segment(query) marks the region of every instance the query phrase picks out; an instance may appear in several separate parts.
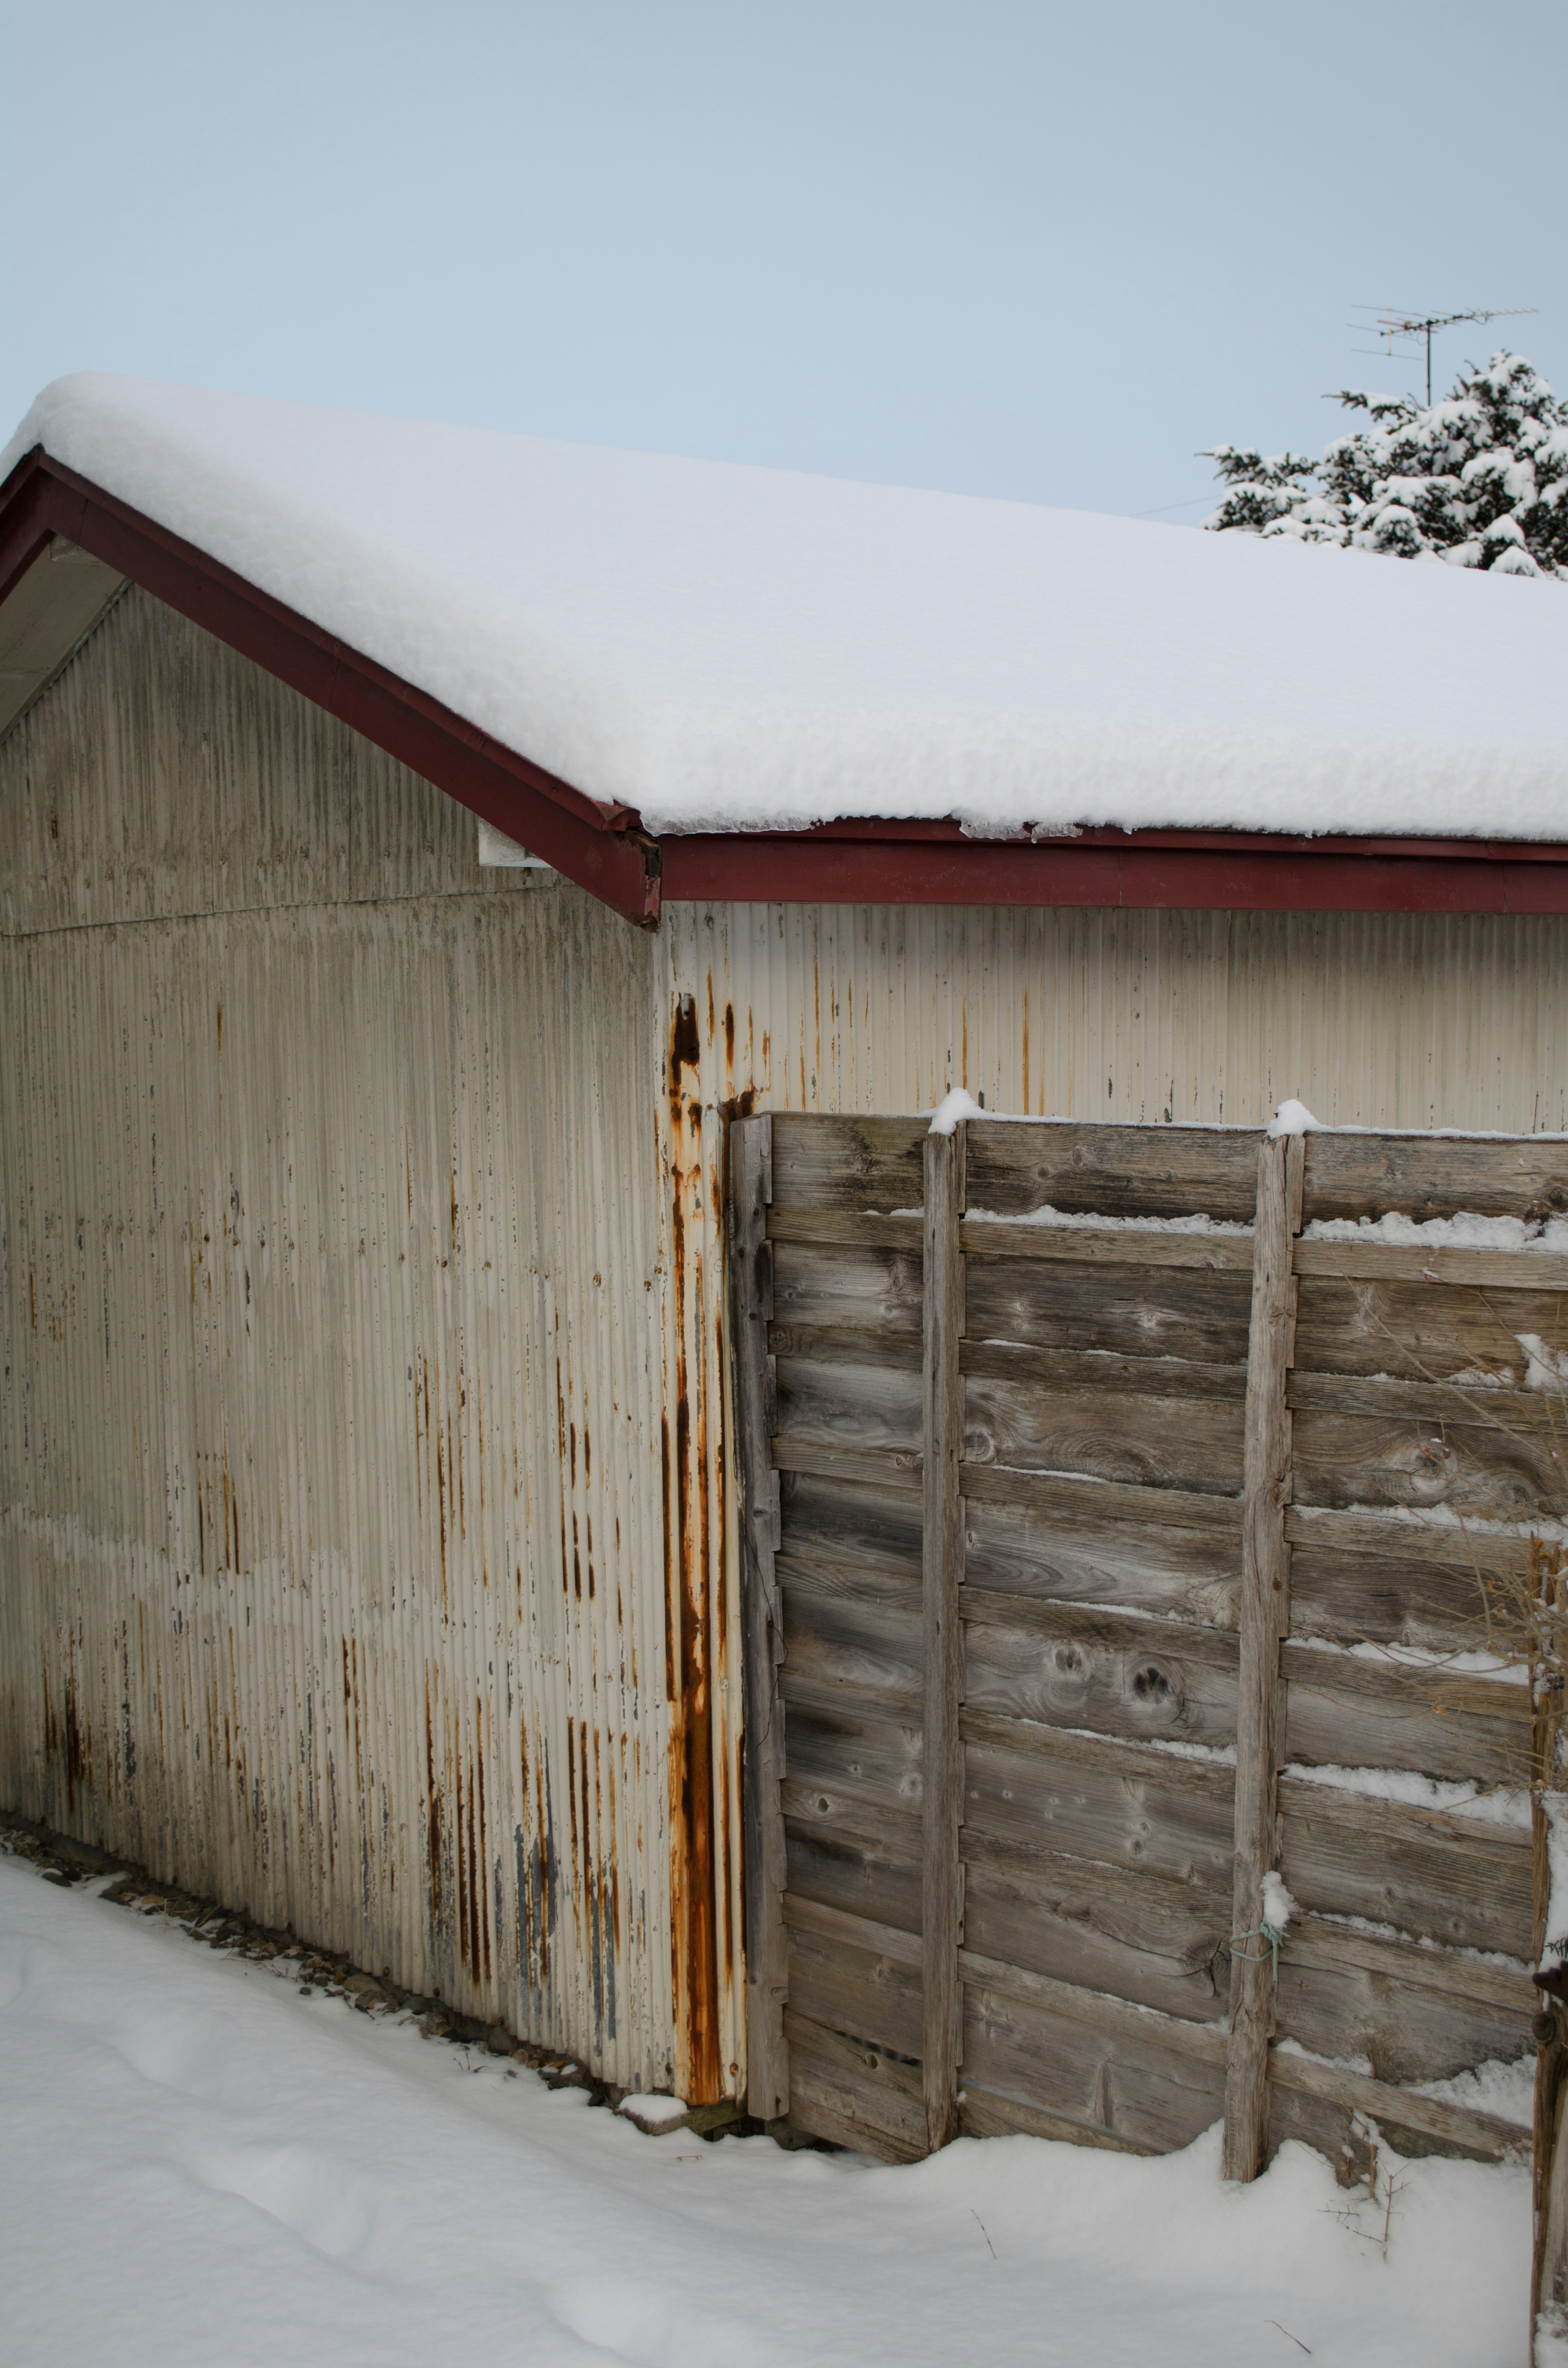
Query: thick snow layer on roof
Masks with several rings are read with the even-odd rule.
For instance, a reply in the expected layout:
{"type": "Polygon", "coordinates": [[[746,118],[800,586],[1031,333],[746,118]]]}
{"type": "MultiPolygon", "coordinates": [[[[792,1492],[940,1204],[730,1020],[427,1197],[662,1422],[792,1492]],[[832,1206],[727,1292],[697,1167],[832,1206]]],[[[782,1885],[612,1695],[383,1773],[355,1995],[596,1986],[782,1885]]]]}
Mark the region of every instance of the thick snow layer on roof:
{"type": "Polygon", "coordinates": [[[98,375],[74,375],[46,388],[0,460],[1,475],[34,443],[585,792],[637,807],[653,831],[797,826],[835,816],[956,817],[979,833],[1096,825],[1568,838],[1568,598],[1558,585],[1108,517],[399,421],[98,375]]]}

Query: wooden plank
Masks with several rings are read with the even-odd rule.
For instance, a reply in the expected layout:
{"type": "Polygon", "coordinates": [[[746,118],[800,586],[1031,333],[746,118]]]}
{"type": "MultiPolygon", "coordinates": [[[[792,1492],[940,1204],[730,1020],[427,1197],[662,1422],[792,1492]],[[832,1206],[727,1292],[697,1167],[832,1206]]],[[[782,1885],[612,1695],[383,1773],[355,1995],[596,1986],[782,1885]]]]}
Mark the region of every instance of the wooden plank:
{"type": "Polygon", "coordinates": [[[1364,1416],[1378,1418],[1406,1417],[1432,1424],[1455,1423],[1511,1432],[1551,1431],[1563,1426],[1563,1409],[1556,1393],[1512,1386],[1493,1387],[1314,1372],[1292,1372],[1288,1384],[1287,1400],[1293,1410],[1312,1409],[1341,1416],[1364,1416]]]}
{"type": "Polygon", "coordinates": [[[1335,1132],[1313,1133],[1305,1141],[1304,1210],[1308,1219],[1380,1215],[1393,1209],[1424,1221],[1465,1211],[1541,1218],[1568,1211],[1568,1143],[1538,1137],[1476,1137],[1335,1132]]]}
{"type": "Polygon", "coordinates": [[[786,1849],[778,1790],[783,1771],[783,1714],[778,1699],[777,1672],[782,1633],[773,1557],[779,1535],[778,1486],[768,1452],[773,1393],[766,1335],[771,1306],[771,1257],[766,1238],[766,1212],[771,1187],[771,1121],[764,1115],[734,1122],[729,1139],[731,1316],[741,1502],[739,1521],[744,1669],[743,1815],[746,1926],[746,2090],[749,2112],[766,2121],[784,2116],[789,2107],[789,2066],[782,2022],[789,1985],[788,1952],[779,1906],[784,1885],[786,1849]]]}
{"type": "Polygon", "coordinates": [[[1081,1225],[1029,1224],[979,1216],[967,1219],[960,1232],[965,1254],[993,1258],[1047,1259],[1098,1267],[1107,1265],[1140,1269],[1191,1269],[1250,1274],[1254,1257],[1250,1234],[1186,1233],[1081,1225]]]}
{"type": "Polygon", "coordinates": [[[1233,1366],[1244,1362],[1250,1303],[1248,1278],[1244,1274],[1008,1258],[968,1254],[966,1276],[967,1331],[971,1339],[1007,1340],[1077,1353],[1108,1353],[1144,1359],[1168,1355],[1187,1360],[1233,1366]]]}
{"type": "Polygon", "coordinates": [[[788,1916],[790,2004],[793,2010],[825,2027],[905,2057],[917,2057],[921,2040],[922,2000],[918,1967],[873,1948],[853,1944],[788,1916]]]}
{"type": "Polygon", "coordinates": [[[1296,1370],[1442,1383],[1458,1374],[1491,1372],[1506,1383],[1523,1384],[1528,1369],[1518,1335],[1562,1340],[1565,1312],[1562,1295],[1542,1291],[1495,1292],[1425,1282],[1303,1277],[1298,1293],[1296,1370]]]}
{"type": "Polygon", "coordinates": [[[986,1837],[1229,1891],[1233,1856],[1233,1773],[1228,1767],[1168,1752],[965,1710],[962,1723],[966,1739],[965,1854],[979,1851],[986,1837]]]}
{"type": "Polygon", "coordinates": [[[921,1383],[917,1373],[876,1366],[856,1367],[791,1358],[777,1360],[777,1435],[798,1446],[820,1445],[835,1452],[899,1455],[913,1459],[921,1453],[921,1383]]]}
{"type": "Polygon", "coordinates": [[[920,1863],[899,1848],[903,1836],[881,1837],[852,1834],[816,1819],[808,1825],[789,1815],[785,1820],[787,1852],[787,1890],[800,1897],[817,1900],[914,1932],[920,1925],[920,1863]]]}
{"type": "Polygon", "coordinates": [[[1010,2000],[1021,2002],[1136,2044],[1155,2043],[1222,2068],[1227,2055],[1227,2031],[1224,2020],[1190,2020],[1171,2015],[1121,1998],[989,1958],[966,1949],[960,1952],[960,1964],[965,1981],[1010,2000]]]}
{"type": "Polygon", "coordinates": [[[1233,1943],[1231,2038],[1225,2084],[1224,2176],[1249,2181],[1263,2167],[1267,2134],[1267,2055],[1274,2024],[1274,1988],[1269,1953],[1256,1937],[1263,1916],[1263,1882],[1278,1860],[1278,1773],[1284,1755],[1286,1702],[1279,1648],[1290,1621],[1290,1554],[1283,1512],[1291,1492],[1291,1419],[1285,1404],[1285,1381],[1291,1360],[1296,1288],[1290,1263],[1291,1240],[1301,1223],[1302,1158],[1300,1137],[1264,1144],[1258,1148],[1254,1279],[1245,1412],[1245,1484],[1235,1794],[1234,1935],[1233,1943]]]}
{"type": "Polygon", "coordinates": [[[1021,2099],[977,2085],[966,2076],[960,2098],[960,2133],[966,2136],[984,2137],[1023,2135],[1148,2157],[1161,2149],[1120,2135],[1090,2122],[1050,2111],[1021,2099]]]}
{"type": "Polygon", "coordinates": [[[1022,1215],[1046,1205],[1069,1213],[1175,1215],[1203,1213],[1221,1218],[1246,1220],[1253,1215],[1256,1136],[1246,1132],[1176,1126],[1124,1126],[1051,1121],[1031,1124],[971,1121],[970,1205],[1003,1215],[1022,1215]]]}
{"type": "Polygon", "coordinates": [[[885,1714],[920,1716],[922,1698],[922,1635],[919,1596],[906,1593],[901,1581],[888,1583],[897,1591],[876,1600],[874,1583],[862,1575],[843,1575],[836,1588],[824,1582],[825,1575],[811,1573],[805,1585],[795,1583],[783,1586],[783,1634],[791,1684],[802,1678],[819,1688],[836,1687],[885,1714]]]}
{"type": "Polygon", "coordinates": [[[786,1239],[773,1240],[775,1319],[783,1324],[804,1326],[855,1326],[882,1333],[919,1336],[921,1315],[921,1260],[918,1242],[910,1249],[824,1243],[801,1244],[786,1239]]]}
{"type": "Polygon", "coordinates": [[[981,1376],[965,1381],[963,1395],[963,1433],[967,1463],[1085,1474],[1097,1479],[1231,1496],[1240,1493],[1242,1460],[1242,1408],[1240,1405],[1044,1387],[1028,1381],[981,1376]]]}
{"type": "Polygon", "coordinates": [[[1124,1492],[1077,1486],[1068,1493],[1044,1481],[1036,1485],[1052,1495],[1040,1505],[993,1502],[965,1491],[966,1574],[970,1582],[994,1590],[1064,1601],[1116,1605],[1233,1628],[1241,1571],[1240,1507],[1222,1500],[1199,1499],[1216,1508],[1216,1518],[1199,1524],[1133,1519],[1098,1504],[1097,1497],[1124,1492]]]}
{"type": "Polygon", "coordinates": [[[1165,2152],[1187,2146],[1219,2117],[1223,2093],[1223,2064],[1169,2043],[1164,2028],[1168,2019],[1152,2017],[1147,2036],[1106,2029],[1074,2016],[1046,2009],[1009,1992],[971,1981],[965,1987],[964,2060],[966,2079],[1022,2098],[1165,2152]]]}
{"type": "Polygon", "coordinates": [[[835,1477],[798,1473],[779,1475],[782,1552],[809,1559],[879,1564],[903,1569],[918,1583],[921,1565],[921,1507],[905,1486],[894,1490],[835,1477]]]}
{"type": "Polygon", "coordinates": [[[814,1440],[797,1440],[776,1436],[771,1444],[772,1463],[778,1473],[801,1472],[826,1479],[840,1479],[893,1490],[902,1488],[918,1497],[922,1487],[918,1455],[898,1451],[881,1454],[833,1449],[814,1440]]]}
{"type": "Polygon", "coordinates": [[[919,1330],[875,1330],[849,1326],[773,1323],[768,1328],[768,1348],[773,1356],[835,1364],[889,1367],[918,1374],[921,1368],[921,1345],[919,1330]]]}
{"type": "Polygon", "coordinates": [[[965,1133],[961,1126],[949,1135],[928,1134],[925,1150],[924,1554],[923,1558],[925,1787],[922,1900],[924,2017],[922,2056],[927,2145],[932,2151],[945,2146],[958,2132],[958,2072],[962,2039],[962,1993],[958,1973],[962,1909],[959,1832],[963,1817],[963,1753],[959,1719],[963,1680],[963,1633],[958,1607],[962,1575],[963,1529],[958,1470],[963,1449],[963,1391],[958,1357],[965,1302],[959,1226],[964,1204],[965,1133]]]}
{"type": "Polygon", "coordinates": [[[1528,1532],[1516,1535],[1500,1534],[1446,1521],[1416,1521],[1398,1516],[1292,1507],[1287,1508],[1287,1536],[1294,1552],[1304,1548],[1376,1562],[1398,1563],[1415,1569],[1435,1565],[1472,1577],[1475,1573],[1510,1575],[1521,1568],[1528,1548],[1528,1532]]]}
{"type": "Polygon", "coordinates": [[[1278,1981],[1278,2032],[1323,2058],[1369,2057],[1376,2079],[1395,2083],[1445,2079],[1490,2059],[1510,2061],[1534,2048],[1529,2025],[1533,2009],[1527,1975],[1483,1965],[1494,1987],[1487,1995],[1473,1994],[1483,1986],[1456,1977],[1456,1971],[1475,1963],[1460,1955],[1354,1933],[1343,1936],[1360,1945],[1353,1952],[1341,1945],[1342,1929],[1311,1917],[1290,1926],[1280,1958],[1278,1981]]]}
{"type": "Polygon", "coordinates": [[[906,1210],[919,1206],[921,1196],[922,1144],[929,1121],[920,1118],[835,1116],[774,1112],[774,1198],[779,1205],[856,1210],[906,1210]]]}
{"type": "Polygon", "coordinates": [[[1568,1505],[1568,1423],[1561,1429],[1512,1429],[1410,1417],[1381,1420],[1304,1410],[1293,1418],[1295,1486],[1300,1502],[1341,1508],[1380,1506],[1424,1508],[1441,1504],[1462,1517],[1524,1522],[1568,1505]]]}
{"type": "Polygon", "coordinates": [[[1045,1603],[965,1588],[960,1604],[966,1625],[965,1699],[971,1711],[1140,1740],[1174,1739],[1221,1747],[1233,1742],[1236,1729],[1237,1646],[1235,1635],[1178,1623],[1045,1603]]]}
{"type": "Polygon", "coordinates": [[[1528,1685],[1433,1668],[1404,1669],[1287,1641],[1281,1661],[1289,1684],[1286,1756],[1293,1762],[1415,1770],[1436,1778],[1454,1778],[1522,1789],[1528,1783],[1530,1698],[1528,1685]]]}
{"type": "Polygon", "coordinates": [[[768,1212],[768,1237],[777,1244],[789,1244],[818,1249],[836,1246],[857,1250],[892,1249],[918,1258],[923,1245],[919,1213],[882,1214],[849,1207],[817,1209],[778,1205],[768,1212]]]}
{"type": "Polygon", "coordinates": [[[1267,2077],[1279,2086],[1335,2101],[1378,2122],[1380,2127],[1413,2130],[1438,2140],[1445,2147],[1482,2160],[1516,2160],[1528,2150],[1528,2132],[1499,2118],[1433,2099],[1276,2047],[1270,2053],[1267,2077]]]}
{"type": "Polygon", "coordinates": [[[960,1488],[965,1499],[1021,1506],[1045,1514],[1186,1527],[1215,1541],[1242,1539],[1242,1501],[1195,1492],[1100,1482],[1080,1476],[1027,1473],[1003,1467],[965,1464],[960,1468],[960,1488]]]}
{"type": "Polygon", "coordinates": [[[1230,1902],[1223,1892],[1096,1862],[1009,1848],[965,1828],[965,1926],[967,1944],[978,1953],[1193,2020],[1210,2021],[1228,2009],[1230,1902]]]}
{"type": "Polygon", "coordinates": [[[1335,1916],[1356,1916],[1409,1936],[1432,1939],[1449,1948],[1498,1951],[1522,1960],[1529,1951],[1531,1924],[1529,1836],[1516,1829],[1339,1790],[1287,1775],[1281,1778],[1282,1871],[1291,1894],[1303,1907],[1335,1916]]]}
{"type": "Polygon", "coordinates": [[[926,2151],[919,2071],[894,2055],[826,2028],[792,2010],[786,2012],[785,2026],[791,2055],[791,2124],[808,2134],[889,2161],[912,2161],[926,2151]]]}
{"type": "Polygon", "coordinates": [[[792,1929],[809,1931],[889,1961],[919,1974],[923,1952],[918,1937],[866,1918],[786,1895],[783,1904],[784,1921],[792,1929]]]}
{"type": "Polygon", "coordinates": [[[915,1830],[921,1816],[923,1743],[918,1720],[895,1716],[845,1694],[842,1689],[815,1689],[790,1674],[787,1665],[780,1674],[780,1686],[787,1707],[787,1787],[797,1781],[827,1793],[846,1787],[879,1804],[881,1813],[870,1830],[882,1831],[889,1816],[907,1815],[915,1830]]]}
{"type": "Polygon", "coordinates": [[[961,1343],[960,1368],[965,1376],[982,1376],[1022,1382],[1097,1395],[1129,1394],[1137,1396],[1243,1404],[1245,1393],[1245,1365],[1221,1366],[1173,1358],[1128,1357],[1104,1352],[1084,1353],[1009,1341],[966,1339],[961,1343]]]}
{"type": "Polygon", "coordinates": [[[1568,1288],[1568,1256],[1527,1250],[1510,1251],[1442,1245],[1424,1246],[1304,1239],[1295,1245],[1295,1271],[1301,1276],[1443,1284],[1528,1292],[1560,1292],[1568,1288]]]}

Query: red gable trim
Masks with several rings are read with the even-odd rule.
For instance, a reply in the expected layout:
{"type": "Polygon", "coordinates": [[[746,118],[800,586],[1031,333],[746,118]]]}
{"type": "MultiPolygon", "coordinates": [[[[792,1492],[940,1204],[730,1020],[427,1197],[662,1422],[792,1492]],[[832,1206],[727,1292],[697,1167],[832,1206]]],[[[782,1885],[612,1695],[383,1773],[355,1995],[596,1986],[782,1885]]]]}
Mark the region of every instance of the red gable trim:
{"type": "Polygon", "coordinates": [[[1460,839],[1300,837],[1228,831],[1086,829],[1070,839],[968,838],[953,822],[839,821],[800,833],[675,834],[657,843],[642,832],[636,811],[593,801],[37,449],[0,485],[0,601],[58,534],[68,538],[341,720],[632,921],[654,927],[663,899],[1197,909],[1568,914],[1568,845],[1460,839]]]}
{"type": "Polygon", "coordinates": [[[56,533],[72,541],[333,714],[633,921],[653,926],[659,910],[658,849],[642,835],[634,812],[602,806],[479,731],[465,720],[117,499],[35,450],[0,489],[0,598],[5,597],[56,533]]]}

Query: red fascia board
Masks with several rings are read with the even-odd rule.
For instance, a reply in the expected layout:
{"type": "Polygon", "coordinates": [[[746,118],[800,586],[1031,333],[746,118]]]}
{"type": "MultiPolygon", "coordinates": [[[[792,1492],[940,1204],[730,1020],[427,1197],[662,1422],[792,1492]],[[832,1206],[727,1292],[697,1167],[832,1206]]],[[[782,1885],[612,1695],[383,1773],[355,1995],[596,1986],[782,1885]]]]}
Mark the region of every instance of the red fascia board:
{"type": "Polygon", "coordinates": [[[0,600],[59,533],[83,547],[349,725],[635,923],[656,925],[662,897],[680,900],[1187,909],[1568,914],[1568,845],[1404,837],[1292,837],[1235,831],[1087,827],[1066,838],[970,838],[953,820],[849,819],[822,824],[804,833],[676,834],[657,843],[642,831],[634,810],[596,803],[36,448],[0,486],[0,600]]]}
{"type": "Polygon", "coordinates": [[[1284,842],[1222,833],[1092,834],[1036,844],[926,835],[901,840],[881,827],[875,837],[818,834],[669,836],[662,843],[665,900],[1046,906],[1151,909],[1568,914],[1568,848],[1512,846],[1460,841],[1297,839],[1284,842]]]}
{"type": "Polygon", "coordinates": [[[652,927],[659,913],[658,848],[642,836],[630,809],[600,806],[187,543],[37,450],[0,487],[0,598],[14,586],[55,534],[66,537],[334,715],[632,921],[652,927]]]}

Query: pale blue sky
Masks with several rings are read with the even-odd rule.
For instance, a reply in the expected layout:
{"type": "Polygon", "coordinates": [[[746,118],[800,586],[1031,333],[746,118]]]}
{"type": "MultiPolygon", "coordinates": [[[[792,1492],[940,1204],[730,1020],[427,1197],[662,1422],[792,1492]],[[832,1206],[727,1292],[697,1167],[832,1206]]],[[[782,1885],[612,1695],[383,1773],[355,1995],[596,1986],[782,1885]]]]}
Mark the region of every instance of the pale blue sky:
{"type": "Polygon", "coordinates": [[[6,334],[0,343],[0,438],[49,377],[87,366],[408,415],[1114,510],[1200,519],[1211,474],[1195,450],[1222,439],[1319,449],[1341,416],[1321,394],[1342,384],[1412,385],[1416,367],[1357,355],[1353,304],[1540,306],[1540,318],[1448,335],[1447,368],[1506,338],[1568,390],[1561,165],[1552,125],[1568,51],[1562,0],[1522,0],[1507,13],[1396,0],[1299,7],[951,0],[457,0],[418,10],[391,0],[89,4],[17,10],[6,28],[6,334]]]}

